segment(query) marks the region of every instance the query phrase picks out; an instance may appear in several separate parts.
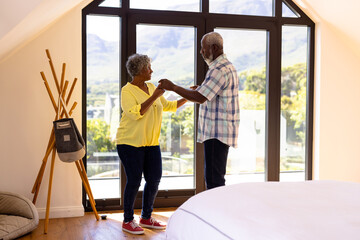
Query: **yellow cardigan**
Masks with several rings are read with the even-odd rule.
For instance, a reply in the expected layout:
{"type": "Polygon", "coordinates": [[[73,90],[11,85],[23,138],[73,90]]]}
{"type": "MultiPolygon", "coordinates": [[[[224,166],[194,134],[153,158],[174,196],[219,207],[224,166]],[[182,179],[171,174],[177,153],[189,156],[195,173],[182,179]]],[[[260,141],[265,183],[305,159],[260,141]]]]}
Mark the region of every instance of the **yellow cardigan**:
{"type": "Polygon", "coordinates": [[[128,82],[121,90],[121,100],[122,116],[120,121],[120,125],[117,131],[116,142],[118,144],[127,144],[135,147],[150,146],[154,146],[159,145],[159,138],[161,129],[162,115],[162,111],[171,111],[175,112],[177,109],[177,101],[168,101],[162,96],[155,101],[149,108],[144,115],[140,115],[141,104],[147,100],[153,93],[156,88],[154,84],[150,83],[146,83],[150,94],[150,96],[138,87],[128,82]]]}

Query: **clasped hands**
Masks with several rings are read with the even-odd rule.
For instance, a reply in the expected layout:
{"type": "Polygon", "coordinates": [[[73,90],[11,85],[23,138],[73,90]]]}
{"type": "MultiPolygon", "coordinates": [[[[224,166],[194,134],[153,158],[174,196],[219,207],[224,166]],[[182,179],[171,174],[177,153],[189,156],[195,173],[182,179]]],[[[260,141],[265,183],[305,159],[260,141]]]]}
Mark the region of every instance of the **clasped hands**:
{"type": "MultiPolygon", "coordinates": [[[[157,88],[163,89],[165,90],[174,91],[174,89],[176,85],[171,81],[167,79],[161,79],[160,81],[159,79],[159,84],[157,88]]],[[[190,89],[194,90],[199,86],[191,86],[190,89]]]]}
{"type": "Polygon", "coordinates": [[[161,89],[173,91],[173,90],[175,86],[175,84],[171,81],[167,79],[161,79],[159,82],[158,88],[162,88],[161,89]]]}

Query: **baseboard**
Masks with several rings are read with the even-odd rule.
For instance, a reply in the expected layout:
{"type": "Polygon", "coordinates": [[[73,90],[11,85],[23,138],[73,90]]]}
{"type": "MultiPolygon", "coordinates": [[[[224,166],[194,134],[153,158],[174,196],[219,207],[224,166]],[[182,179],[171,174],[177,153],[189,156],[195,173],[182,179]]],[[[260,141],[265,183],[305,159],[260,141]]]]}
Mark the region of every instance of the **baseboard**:
{"type": "MultiPolygon", "coordinates": [[[[62,218],[75,217],[79,217],[84,216],[84,210],[83,206],[70,206],[68,207],[50,207],[49,218],[62,218]]],[[[39,214],[39,218],[41,219],[45,219],[46,209],[47,208],[37,208],[39,214]]]]}

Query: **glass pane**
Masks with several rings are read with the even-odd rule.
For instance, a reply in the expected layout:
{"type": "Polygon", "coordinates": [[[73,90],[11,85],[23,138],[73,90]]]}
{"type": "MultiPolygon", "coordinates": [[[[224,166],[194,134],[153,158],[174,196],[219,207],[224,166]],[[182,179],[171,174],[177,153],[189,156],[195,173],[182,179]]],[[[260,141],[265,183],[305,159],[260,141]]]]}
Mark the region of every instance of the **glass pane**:
{"type": "Polygon", "coordinates": [[[224,42],[224,52],[228,58],[234,65],[238,73],[240,84],[239,90],[240,102],[240,124],[238,140],[238,149],[230,148],[228,158],[226,180],[226,185],[243,182],[265,181],[265,124],[266,76],[267,32],[262,30],[221,29],[217,28],[214,30],[222,35],[224,42]]]}
{"type": "Polygon", "coordinates": [[[298,14],[293,11],[284,3],[282,3],[282,17],[285,17],[298,18],[298,14]]]}
{"type": "Polygon", "coordinates": [[[209,0],[209,9],[210,13],[215,13],[236,14],[246,15],[269,16],[273,16],[273,0],[209,0]]]}
{"type": "Polygon", "coordinates": [[[151,0],[153,1],[145,0],[130,0],[130,8],[144,9],[161,10],[185,11],[195,12],[199,12],[200,8],[200,1],[198,0],[174,0],[168,1],[170,0],[151,0]]]}
{"type": "Polygon", "coordinates": [[[106,0],[104,1],[100,4],[98,5],[101,7],[119,7],[117,8],[121,7],[121,0],[106,0]]]}
{"type": "Polygon", "coordinates": [[[92,191],[95,199],[104,198],[119,198],[119,159],[117,153],[115,140],[117,128],[119,124],[119,67],[120,21],[120,17],[98,16],[87,15],[87,93],[86,97],[87,123],[87,172],[92,191]]]}
{"type": "Polygon", "coordinates": [[[306,26],[283,26],[282,31],[282,66],[281,89],[281,111],[280,142],[280,181],[301,181],[305,180],[305,148],[306,126],[306,105],[307,83],[307,60],[308,38],[308,31],[306,26]]]}
{"type": "MultiPolygon", "coordinates": [[[[151,63],[153,72],[151,82],[157,85],[159,80],[163,78],[168,78],[176,84],[187,88],[194,85],[194,81],[195,71],[194,67],[195,63],[194,57],[195,41],[195,33],[196,29],[193,27],[182,27],[138,24],[136,28],[137,38],[137,52],[148,55],[152,61],[151,63]]],[[[188,102],[176,111],[176,113],[163,112],[163,116],[160,139],[159,138],[162,155],[163,165],[163,174],[159,189],[190,189],[194,188],[194,103],[188,102]]],[[[169,100],[175,100],[181,97],[170,91],[164,93],[164,97],[169,100]]],[[[142,180],[141,189],[143,189],[144,183],[142,180]]]]}

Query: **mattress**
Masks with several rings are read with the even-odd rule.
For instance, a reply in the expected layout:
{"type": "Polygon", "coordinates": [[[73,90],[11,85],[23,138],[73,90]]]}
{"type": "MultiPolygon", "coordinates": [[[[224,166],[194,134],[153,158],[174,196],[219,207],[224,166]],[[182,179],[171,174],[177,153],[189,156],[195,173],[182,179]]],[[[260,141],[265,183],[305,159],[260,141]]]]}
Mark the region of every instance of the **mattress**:
{"type": "Polygon", "coordinates": [[[312,239],[316,240],[323,239],[329,240],[336,239],[360,239],[360,183],[333,181],[323,181],[285,182],[243,183],[221,187],[205,191],[194,196],[181,205],[169,219],[166,234],[166,239],[174,240],[211,239],[246,239],[257,240],[264,239],[271,240],[312,239]]]}

